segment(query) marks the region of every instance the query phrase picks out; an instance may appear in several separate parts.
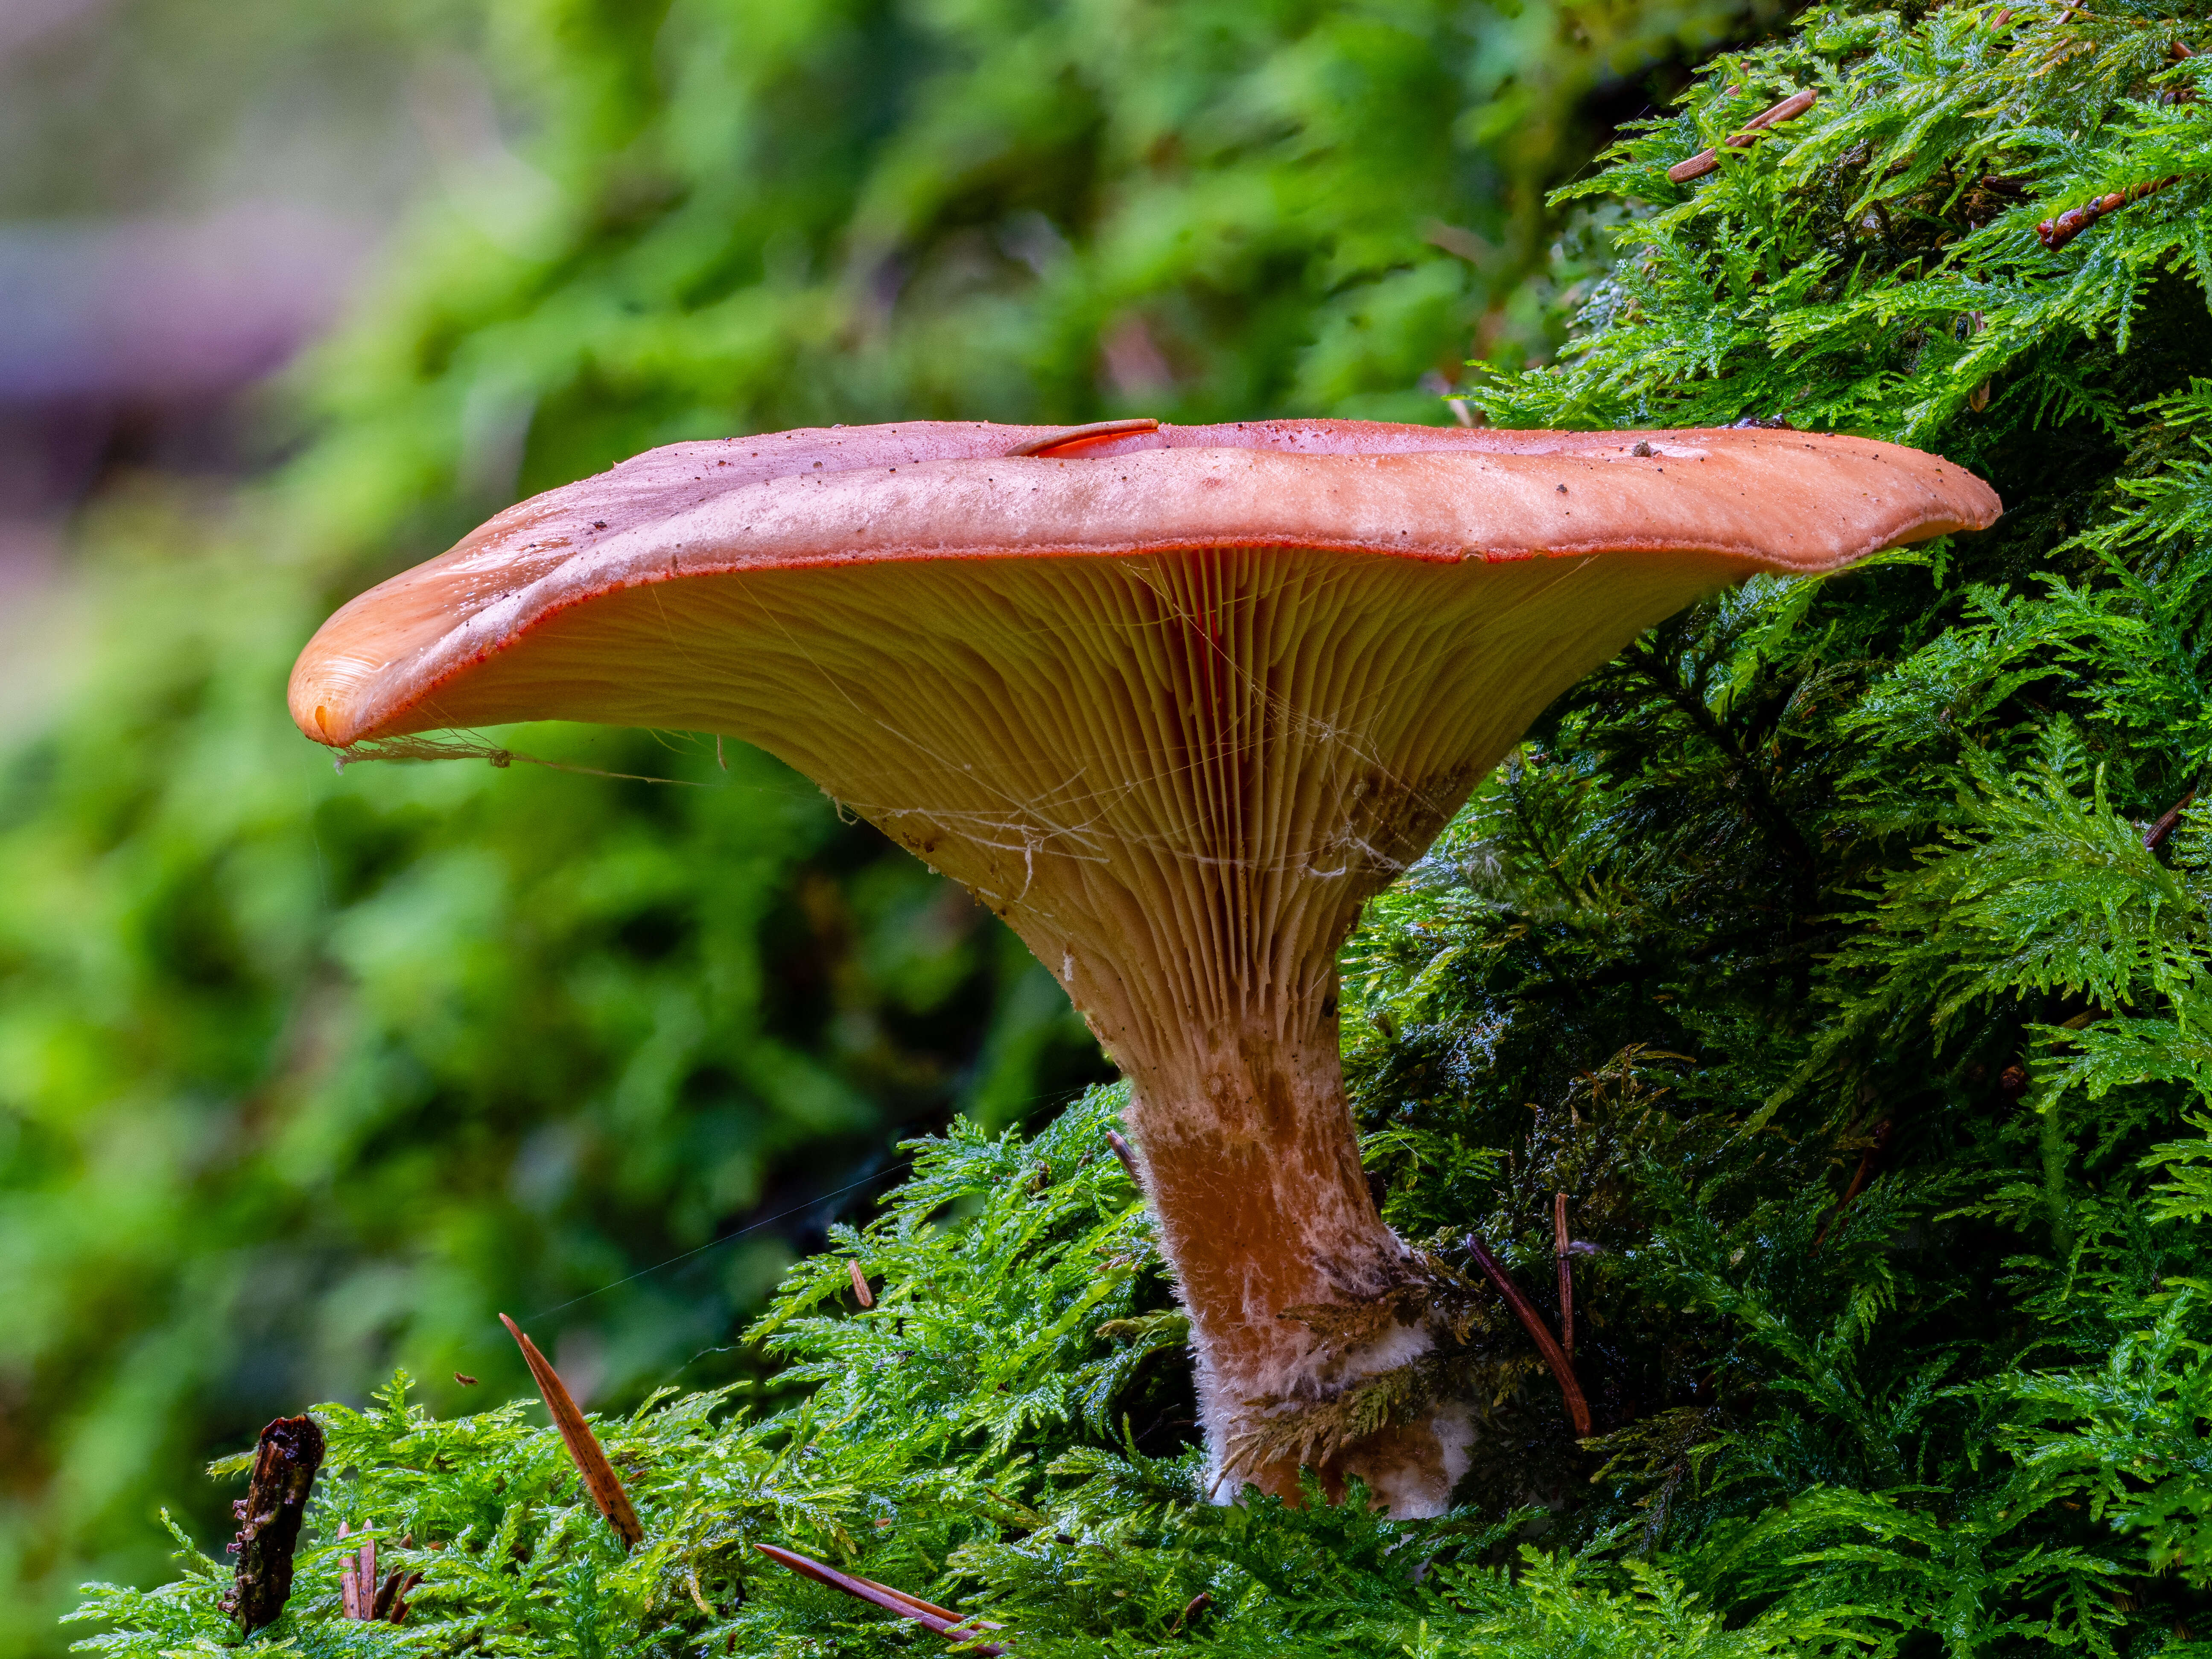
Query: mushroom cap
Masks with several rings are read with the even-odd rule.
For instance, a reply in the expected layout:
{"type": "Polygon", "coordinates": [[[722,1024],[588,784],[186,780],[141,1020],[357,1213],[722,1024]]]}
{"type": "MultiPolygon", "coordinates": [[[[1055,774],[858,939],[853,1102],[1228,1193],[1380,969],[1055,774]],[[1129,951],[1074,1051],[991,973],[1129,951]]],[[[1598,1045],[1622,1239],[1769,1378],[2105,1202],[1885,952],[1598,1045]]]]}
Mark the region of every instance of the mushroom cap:
{"type": "Polygon", "coordinates": [[[1755,571],[1823,573],[1889,544],[1990,524],[2000,507],[1987,486],[1938,458],[1874,441],[1761,430],[1523,434],[1312,421],[1127,432],[917,423],[672,446],[508,509],[447,553],[356,599],[323,625],[294,670],[290,707],[306,734],[336,747],[439,728],[547,718],[731,733],[779,756],[988,902],[1064,981],[1114,1057],[1142,1079],[1200,1032],[1265,1044],[1334,1020],[1334,949],[1366,897],[1416,857],[1546,703],[1642,630],[1695,599],[1755,571]]]}
{"type": "Polygon", "coordinates": [[[1283,548],[1461,567],[1452,581],[1485,580],[1480,567],[1531,558],[1595,560],[1602,578],[1641,586],[1666,572],[1680,604],[1755,570],[1819,574],[1890,545],[1993,524],[2002,507],[1988,485],[1941,458],[1877,441],[1738,428],[1648,432],[1522,432],[1314,420],[1085,434],[1090,430],[936,422],[808,430],[664,447],[507,509],[443,554],[358,596],[324,623],[295,665],[289,702],[302,732],[332,747],[432,729],[548,717],[714,730],[719,702],[684,669],[683,601],[665,594],[653,608],[668,620],[665,648],[570,685],[527,665],[556,617],[665,583],[841,567],[854,587],[902,568],[947,561],[1131,559],[1200,549],[1283,548]]]}

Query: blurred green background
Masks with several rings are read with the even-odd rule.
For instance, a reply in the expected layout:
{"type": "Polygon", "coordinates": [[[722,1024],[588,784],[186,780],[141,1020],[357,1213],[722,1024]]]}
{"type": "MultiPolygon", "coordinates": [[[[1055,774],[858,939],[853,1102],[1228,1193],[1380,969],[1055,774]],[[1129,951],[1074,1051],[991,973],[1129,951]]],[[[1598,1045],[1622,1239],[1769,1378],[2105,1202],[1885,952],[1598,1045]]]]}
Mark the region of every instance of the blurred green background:
{"type": "Polygon", "coordinates": [[[523,1316],[589,1402],[741,1372],[728,1333],[791,1255],[866,1200],[899,1135],[961,1111],[996,1125],[1041,1112],[1103,1071],[1054,984],[989,916],[769,760],[698,735],[533,728],[512,742],[580,769],[362,766],[341,775],[289,726],[281,691],[292,656],[329,608],[517,499],[668,441],[843,421],[1338,415],[1437,422],[1469,357],[1518,364],[1551,350],[1541,301],[1577,280],[1594,226],[1564,227],[1541,198],[1717,43],[1775,21],[1747,0],[1381,0],[1358,4],[954,0],[21,0],[0,15],[0,1650],[58,1651],[52,1619],[80,1579],[157,1577],[163,1504],[210,1541],[230,1528],[199,1467],[279,1412],[364,1392],[404,1364],[440,1410],[488,1404],[525,1386],[493,1313],[523,1316]]]}

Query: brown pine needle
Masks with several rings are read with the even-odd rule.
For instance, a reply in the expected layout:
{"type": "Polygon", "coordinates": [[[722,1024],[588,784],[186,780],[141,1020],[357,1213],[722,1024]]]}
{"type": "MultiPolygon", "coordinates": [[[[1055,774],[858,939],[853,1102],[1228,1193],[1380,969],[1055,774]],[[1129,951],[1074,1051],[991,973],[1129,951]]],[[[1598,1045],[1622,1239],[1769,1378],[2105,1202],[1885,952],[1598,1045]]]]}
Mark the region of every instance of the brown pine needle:
{"type": "MultiPolygon", "coordinates": [[[[979,1618],[969,1618],[865,1577],[844,1573],[793,1552],[758,1543],[755,1548],[788,1570],[921,1625],[952,1642],[971,1642],[982,1631],[1000,1629],[1004,1626],[979,1618]]],[[[1000,1656],[1007,1650],[1002,1644],[986,1644],[969,1650],[979,1656],[1000,1656]]]]}
{"type": "MultiPolygon", "coordinates": [[[[341,1556],[341,1600],[343,1617],[349,1620],[359,1620],[363,1617],[359,1587],[358,1559],[356,1552],[349,1550],[341,1556]]],[[[350,1534],[347,1523],[340,1522],[337,1533],[342,1539],[350,1534]]]]}
{"type": "Polygon", "coordinates": [[[1559,1388],[1577,1439],[1587,1438],[1592,1431],[1591,1416],[1570,1361],[1535,1310],[1476,1236],[1470,1235],[1467,1242],[1469,1253],[1534,1341],[1559,1388]]]}
{"type": "Polygon", "coordinates": [[[1105,1134],[1109,1147],[1133,1183],[1137,1184],[1141,1190],[1142,1184],[1133,1152],[1127,1139],[1117,1132],[1109,1128],[1105,1134]]]}
{"type": "MultiPolygon", "coordinates": [[[[1723,148],[1747,149],[1764,129],[1792,119],[1808,111],[1818,100],[1816,90],[1804,89],[1790,95],[1746,122],[1742,130],[1724,140],[1723,148]]],[[[1671,182],[1687,183],[1715,170],[1719,165],[1718,148],[1706,149],[1668,168],[1667,176],[1671,182]]]]}
{"type": "Polygon", "coordinates": [[[373,1621],[398,1624],[404,1623],[411,1605],[404,1597],[422,1582],[422,1573],[395,1571],[386,1577],[382,1587],[375,1595],[369,1616],[373,1621]]]}
{"type": "Polygon", "coordinates": [[[2192,787],[2183,794],[2174,805],[2163,814],[2144,835],[2143,844],[2147,849],[2155,851],[2178,823],[2180,817],[2195,799],[2196,790],[2192,787]]]}
{"type": "Polygon", "coordinates": [[[1886,1117],[1876,1125],[1869,1145],[1841,1200],[1823,1219],[1812,1241],[1811,1250],[1820,1251],[1833,1224],[1863,1191],[1884,1158],[1894,1131],[1894,1120],[1886,1117]]]}
{"type": "Polygon", "coordinates": [[[1009,451],[1010,457],[1046,457],[1065,449],[1080,447],[1133,434],[1152,432],[1161,424],[1156,417],[1136,417],[1094,422],[1066,429],[1009,451]]]}
{"type": "Polygon", "coordinates": [[[1560,1310],[1560,1344],[1566,1358],[1571,1363],[1574,1352],[1573,1299],[1570,1245],[1566,1218],[1567,1194],[1555,1193],[1553,1213],[1559,1299],[1560,1310]]]}
{"type": "Polygon", "coordinates": [[[848,1259],[848,1267],[854,1296],[863,1310],[873,1308],[874,1301],[866,1278],[857,1259],[848,1259]]]}
{"type": "Polygon", "coordinates": [[[555,1370],[512,1319],[501,1313],[499,1318],[519,1345],[549,1411],[593,1500],[621,1540],[626,1552],[643,1540],[644,1530],[617,1476],[597,1438],[555,1370]]]}

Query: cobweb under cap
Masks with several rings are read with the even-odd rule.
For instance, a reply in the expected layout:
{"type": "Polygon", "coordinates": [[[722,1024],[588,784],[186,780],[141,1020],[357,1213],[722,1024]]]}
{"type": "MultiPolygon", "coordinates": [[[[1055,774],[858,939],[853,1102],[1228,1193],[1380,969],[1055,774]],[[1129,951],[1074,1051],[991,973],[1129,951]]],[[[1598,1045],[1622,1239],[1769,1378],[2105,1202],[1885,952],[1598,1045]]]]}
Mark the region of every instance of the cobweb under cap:
{"type": "MultiPolygon", "coordinates": [[[[992,907],[1056,975],[1133,1086],[1129,1127],[1194,1331],[1203,1415],[1217,1472],[1265,1418],[1419,1358],[1428,1333],[1399,1327],[1365,1346],[1324,1351],[1283,1310],[1387,1297],[1411,1269],[1362,1181],[1338,1060],[1336,951],[1364,901],[1410,863],[1553,696],[1681,605],[1755,571],[1828,571],[1882,546],[1991,522],[1996,498],[1957,467],[1888,444],[1786,433],[1508,434],[1281,422],[1245,428],[1086,433],[1058,453],[1024,428],[888,428],[734,441],[751,472],[723,488],[714,446],[680,446],[515,508],[448,555],[357,599],[325,626],[295,671],[292,708],[306,732],[331,744],[551,717],[731,733],[775,753],[992,907]]],[[[1400,1514],[1441,1509],[1471,1430],[1463,1403],[1441,1401],[1332,1455],[1324,1480],[1357,1472],[1400,1514]]],[[[1295,1496],[1297,1470],[1266,1466],[1251,1478],[1295,1496]]]]}

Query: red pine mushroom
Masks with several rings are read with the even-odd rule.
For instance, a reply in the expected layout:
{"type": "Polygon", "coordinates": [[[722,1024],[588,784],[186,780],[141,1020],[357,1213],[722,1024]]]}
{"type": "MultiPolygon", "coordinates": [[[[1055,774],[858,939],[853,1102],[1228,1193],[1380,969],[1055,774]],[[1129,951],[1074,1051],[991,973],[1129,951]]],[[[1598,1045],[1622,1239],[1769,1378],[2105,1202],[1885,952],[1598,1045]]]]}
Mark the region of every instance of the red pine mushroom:
{"type": "MultiPolygon", "coordinates": [[[[1472,431],[1334,421],[1176,428],[1130,422],[1072,430],[927,422],[672,445],[512,507],[445,554],[358,597],[324,624],[295,668],[290,707],[307,735],[337,748],[428,730],[548,718],[726,732],[769,750],[981,897],[1059,977],[1133,1087],[1127,1124],[1194,1332],[1204,1427],[1216,1470],[1265,1417],[1419,1356],[1432,1339],[1413,1326],[1348,1352],[1325,1352],[1285,1308],[1379,1297],[1404,1279],[1408,1257],[1364,1184],[1339,1064],[1337,951],[1366,899],[1414,860],[1536,714],[1577,678],[1680,606],[1754,572],[1826,573],[1887,546],[1991,524],[2001,508],[1987,486],[1941,459],[1872,441],[1760,430],[1575,433],[1472,431]]],[[[1469,1411],[1444,1404],[1339,1451],[1321,1473],[1334,1489],[1354,1473],[1397,1515],[1438,1513],[1468,1459],[1469,1411]]],[[[1237,1473],[1294,1495],[1297,1470],[1283,1459],[1237,1473]]]]}

